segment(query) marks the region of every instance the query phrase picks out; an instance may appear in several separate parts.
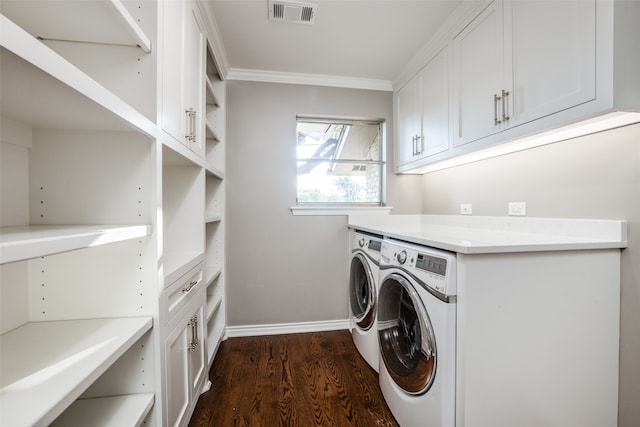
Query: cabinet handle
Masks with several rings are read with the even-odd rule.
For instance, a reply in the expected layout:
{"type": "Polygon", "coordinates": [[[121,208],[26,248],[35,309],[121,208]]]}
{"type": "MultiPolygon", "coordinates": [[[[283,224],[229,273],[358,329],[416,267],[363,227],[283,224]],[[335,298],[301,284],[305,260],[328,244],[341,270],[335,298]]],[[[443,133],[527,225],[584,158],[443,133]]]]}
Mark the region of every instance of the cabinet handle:
{"type": "Polygon", "coordinates": [[[502,100],[501,99],[501,97],[495,94],[494,95],[494,125],[499,125],[501,122],[502,121],[498,119],[498,101],[502,100]]]}
{"type": "Polygon", "coordinates": [[[507,115],[508,104],[507,99],[510,93],[507,91],[503,89],[502,92],[502,120],[506,122],[511,118],[507,115]]]}
{"type": "Polygon", "coordinates": [[[182,292],[186,293],[190,291],[190,290],[199,282],[195,280],[190,282],[189,283],[187,286],[182,289],[182,292]]]}
{"type": "Polygon", "coordinates": [[[192,108],[187,109],[189,110],[185,110],[185,112],[187,116],[187,133],[186,138],[187,142],[195,142],[196,139],[195,134],[195,123],[196,111],[192,108]]]}
{"type": "Polygon", "coordinates": [[[416,154],[416,138],[415,134],[412,138],[412,156],[415,156],[416,154]]]}
{"type": "Polygon", "coordinates": [[[422,136],[418,135],[416,135],[415,140],[416,149],[415,150],[415,155],[419,155],[422,154],[423,151],[422,136]]]}
{"type": "Polygon", "coordinates": [[[189,351],[196,351],[197,348],[199,344],[199,341],[197,331],[197,317],[192,317],[189,321],[188,326],[192,327],[191,328],[191,334],[192,338],[188,348],[189,351]]]}

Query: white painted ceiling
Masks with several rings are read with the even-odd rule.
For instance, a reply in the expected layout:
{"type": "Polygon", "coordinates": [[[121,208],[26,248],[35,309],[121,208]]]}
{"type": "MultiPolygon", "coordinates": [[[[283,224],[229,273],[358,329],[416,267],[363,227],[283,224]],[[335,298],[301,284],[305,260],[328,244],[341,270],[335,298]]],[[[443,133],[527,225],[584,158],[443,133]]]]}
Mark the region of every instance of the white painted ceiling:
{"type": "Polygon", "coordinates": [[[393,82],[408,62],[428,40],[462,1],[455,0],[307,0],[318,5],[315,24],[300,24],[269,21],[268,16],[268,0],[209,0],[215,19],[230,72],[256,71],[308,75],[336,76],[355,79],[370,79],[393,82]]]}

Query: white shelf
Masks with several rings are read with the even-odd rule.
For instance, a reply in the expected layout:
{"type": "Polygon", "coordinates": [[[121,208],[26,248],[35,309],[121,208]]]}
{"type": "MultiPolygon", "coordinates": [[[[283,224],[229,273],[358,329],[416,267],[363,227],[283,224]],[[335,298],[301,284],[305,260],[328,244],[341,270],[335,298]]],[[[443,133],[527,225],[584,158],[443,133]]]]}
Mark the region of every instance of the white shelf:
{"type": "Polygon", "coordinates": [[[54,1],[12,1],[3,0],[1,9],[2,13],[35,37],[44,39],[131,46],[137,46],[147,53],[151,52],[151,42],[120,0],[82,1],[66,1],[62,0],[54,1]]]}
{"type": "Polygon", "coordinates": [[[52,423],[50,427],[79,426],[108,427],[140,426],[153,406],[154,402],[154,394],[148,393],[138,394],[76,400],[65,412],[52,423]]]}
{"type": "Polygon", "coordinates": [[[220,296],[213,296],[210,301],[207,302],[207,311],[206,316],[207,322],[210,321],[213,316],[222,303],[222,297],[220,296]]]}
{"type": "Polygon", "coordinates": [[[2,98],[1,115],[36,128],[65,129],[95,129],[99,130],[138,131],[153,138],[157,132],[154,123],[72,64],[5,17],[0,14],[0,27],[2,98]]]}
{"type": "Polygon", "coordinates": [[[207,224],[210,223],[218,222],[222,221],[222,219],[221,215],[209,215],[205,217],[205,221],[207,224]]]}
{"type": "Polygon", "coordinates": [[[219,169],[214,167],[210,165],[209,164],[206,168],[206,171],[208,174],[220,179],[224,179],[224,172],[219,169]]]}
{"type": "Polygon", "coordinates": [[[221,268],[217,268],[212,274],[210,277],[207,277],[206,282],[206,287],[209,287],[221,274],[222,270],[221,268]]]}
{"type": "Polygon", "coordinates": [[[152,327],[152,317],[133,317],[129,318],[95,319],[28,323],[5,334],[0,337],[0,386],[0,425],[16,427],[49,424],[77,399],[81,394],[142,336],[152,327]]]}
{"type": "Polygon", "coordinates": [[[206,138],[214,140],[220,142],[221,140],[216,131],[207,120],[206,127],[206,138]]]}
{"type": "Polygon", "coordinates": [[[74,250],[91,247],[138,238],[150,235],[151,227],[147,225],[117,226],[93,225],[34,225],[30,226],[0,227],[0,264],[29,259],[74,250]]]}
{"type": "Polygon", "coordinates": [[[213,84],[208,76],[206,76],[206,90],[207,88],[206,95],[207,95],[206,99],[206,103],[213,106],[218,107],[220,106],[220,103],[216,95],[215,90],[213,84]]]}

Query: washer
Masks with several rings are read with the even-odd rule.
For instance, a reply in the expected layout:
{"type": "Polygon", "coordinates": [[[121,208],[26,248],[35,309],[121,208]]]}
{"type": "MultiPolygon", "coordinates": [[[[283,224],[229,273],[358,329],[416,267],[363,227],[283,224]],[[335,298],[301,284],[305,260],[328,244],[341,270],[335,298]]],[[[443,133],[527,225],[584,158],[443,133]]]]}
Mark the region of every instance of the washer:
{"type": "Polygon", "coordinates": [[[456,339],[456,254],[436,249],[393,240],[384,240],[381,247],[380,280],[377,318],[377,325],[380,349],[379,378],[382,393],[391,411],[401,427],[433,426],[450,427],[455,426],[456,339]]]}
{"type": "Polygon", "coordinates": [[[379,350],[376,323],[376,318],[380,253],[382,241],[382,236],[356,230],[350,230],[351,253],[349,290],[350,310],[350,325],[354,343],[359,352],[369,365],[377,372],[379,368],[379,350]]]}

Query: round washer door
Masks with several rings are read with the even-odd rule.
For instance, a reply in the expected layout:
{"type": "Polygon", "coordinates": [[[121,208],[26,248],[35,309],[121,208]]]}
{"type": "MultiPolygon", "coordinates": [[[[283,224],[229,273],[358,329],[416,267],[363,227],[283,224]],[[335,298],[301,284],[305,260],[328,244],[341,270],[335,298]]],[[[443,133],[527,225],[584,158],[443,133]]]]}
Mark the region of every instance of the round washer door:
{"type": "Polygon", "coordinates": [[[403,276],[396,273],[391,273],[380,286],[378,309],[378,331],[380,348],[385,366],[394,382],[405,391],[410,394],[425,394],[434,382],[437,365],[437,354],[435,337],[429,316],[417,292],[411,283],[403,276]]]}
{"type": "Polygon", "coordinates": [[[376,313],[376,293],[374,277],[364,255],[357,253],[352,257],[350,269],[350,302],[352,317],[358,327],[364,330],[369,330],[372,326],[374,322],[376,313]]]}

